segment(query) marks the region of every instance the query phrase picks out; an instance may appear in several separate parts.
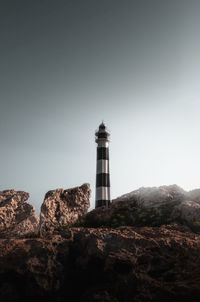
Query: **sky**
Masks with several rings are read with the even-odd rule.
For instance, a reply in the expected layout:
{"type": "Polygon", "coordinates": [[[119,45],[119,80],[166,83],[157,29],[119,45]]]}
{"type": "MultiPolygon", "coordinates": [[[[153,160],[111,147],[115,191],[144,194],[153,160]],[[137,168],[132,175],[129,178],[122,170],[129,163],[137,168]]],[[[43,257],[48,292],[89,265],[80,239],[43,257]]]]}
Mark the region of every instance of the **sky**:
{"type": "Polygon", "coordinates": [[[103,118],[111,133],[110,152],[110,165],[111,193],[114,198],[143,186],[155,186],[176,184],[187,190],[200,187],[200,51],[200,1],[195,0],[35,0],[1,0],[0,5],[0,174],[0,190],[13,188],[30,192],[30,201],[38,212],[46,191],[58,188],[68,188],[78,186],[85,182],[90,183],[92,191],[91,208],[94,208],[96,165],[96,147],[94,133],[103,118]]]}

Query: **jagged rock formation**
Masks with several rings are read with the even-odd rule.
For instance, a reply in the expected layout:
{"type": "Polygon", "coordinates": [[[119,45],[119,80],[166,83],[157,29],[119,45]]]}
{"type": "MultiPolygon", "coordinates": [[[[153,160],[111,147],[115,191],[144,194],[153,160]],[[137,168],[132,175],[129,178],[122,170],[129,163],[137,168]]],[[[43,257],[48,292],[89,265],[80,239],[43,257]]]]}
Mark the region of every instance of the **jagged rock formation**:
{"type": "Polygon", "coordinates": [[[6,237],[4,238],[15,237],[13,238],[28,236],[32,236],[38,233],[38,219],[33,208],[30,204],[26,202],[30,196],[27,192],[11,190],[0,191],[0,237],[6,237]]]}
{"type": "Polygon", "coordinates": [[[40,232],[37,233],[38,221],[31,205],[26,202],[29,197],[28,193],[11,190],[0,192],[0,302],[46,301],[53,302],[75,301],[86,302],[183,302],[198,301],[200,294],[200,276],[199,267],[200,235],[191,231],[191,225],[198,227],[200,212],[200,201],[199,190],[186,192],[177,186],[164,186],[157,188],[142,188],[125,195],[113,201],[109,209],[99,208],[86,214],[89,206],[90,190],[88,183],[81,186],[67,190],[59,189],[47,192],[41,209],[40,222],[40,232]],[[71,227],[74,223],[92,226],[97,228],[71,227]],[[98,228],[101,224],[105,228],[98,228]]]}
{"type": "Polygon", "coordinates": [[[42,238],[0,240],[0,302],[46,301],[53,302],[57,301],[98,302],[161,302],[198,301],[200,294],[200,275],[199,271],[200,259],[199,255],[200,247],[200,236],[190,232],[186,232],[179,227],[164,226],[155,228],[147,227],[142,228],[126,227],[114,229],[110,228],[97,229],[77,228],[71,228],[64,234],[65,238],[59,234],[53,235],[50,239],[42,238]]]}
{"type": "Polygon", "coordinates": [[[141,188],[130,193],[123,195],[112,201],[111,205],[109,209],[102,208],[93,210],[87,214],[81,225],[92,227],[109,226],[113,227],[125,225],[140,226],[159,226],[165,224],[171,224],[178,223],[200,231],[200,190],[195,190],[188,192],[185,191],[176,185],[169,186],[165,186],[149,188],[141,188]]]}
{"type": "Polygon", "coordinates": [[[45,196],[44,201],[41,207],[40,220],[40,231],[41,237],[55,232],[55,230],[65,227],[74,223],[81,217],[86,214],[88,209],[90,205],[90,200],[89,202],[91,192],[89,184],[83,184],[82,186],[69,189],[66,190],[62,189],[58,189],[49,191],[45,196]]]}

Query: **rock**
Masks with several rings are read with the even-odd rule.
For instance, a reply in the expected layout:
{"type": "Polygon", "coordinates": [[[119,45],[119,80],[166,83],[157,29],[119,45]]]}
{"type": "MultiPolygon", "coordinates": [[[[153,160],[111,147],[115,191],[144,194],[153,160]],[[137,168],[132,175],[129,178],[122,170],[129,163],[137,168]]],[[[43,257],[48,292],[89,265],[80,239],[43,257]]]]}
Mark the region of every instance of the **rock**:
{"type": "Polygon", "coordinates": [[[89,202],[91,192],[89,184],[83,184],[82,186],[64,190],[65,189],[60,189],[52,190],[46,193],[43,203],[41,207],[40,220],[40,235],[43,236],[54,233],[55,231],[67,226],[71,225],[78,221],[84,214],[86,214],[88,209],[90,205],[90,200],[89,202]]]}
{"type": "Polygon", "coordinates": [[[109,227],[113,226],[112,223],[112,217],[114,212],[112,207],[107,208],[105,207],[97,207],[99,208],[94,209],[86,214],[83,218],[81,222],[80,221],[80,226],[91,227],[96,228],[106,226],[104,227],[109,227]]]}
{"type": "Polygon", "coordinates": [[[69,240],[63,239],[63,240],[58,236],[54,236],[54,238],[42,240],[38,238],[30,239],[14,239],[0,240],[0,301],[3,302],[48,301],[56,301],[56,291],[60,288],[63,281],[63,274],[67,261],[69,240]]]}
{"type": "Polygon", "coordinates": [[[200,274],[199,270],[200,262],[199,252],[200,248],[200,236],[171,225],[159,227],[123,227],[114,229],[110,228],[70,228],[71,236],[64,238],[59,235],[54,235],[49,239],[45,238],[17,239],[0,240],[0,302],[46,301],[53,302],[75,301],[80,302],[144,302],[148,301],[157,302],[182,302],[199,301],[200,291],[200,274]]]}
{"type": "Polygon", "coordinates": [[[115,202],[130,202],[134,200],[137,201],[137,205],[139,206],[146,207],[157,207],[161,206],[165,203],[169,203],[169,202],[173,201],[173,203],[178,203],[186,199],[186,195],[187,193],[183,189],[176,185],[169,185],[171,186],[150,187],[145,187],[139,188],[139,189],[123,195],[112,201],[115,202]]]}
{"type": "Polygon", "coordinates": [[[194,201],[184,201],[175,207],[172,213],[172,217],[177,220],[178,219],[190,224],[191,223],[199,221],[200,223],[200,204],[194,201]]]}
{"type": "Polygon", "coordinates": [[[99,227],[104,226],[111,227],[115,227],[127,225],[132,226],[161,226],[161,225],[178,223],[190,228],[194,231],[200,231],[200,190],[195,190],[188,192],[185,191],[176,185],[169,186],[165,186],[148,188],[143,187],[139,189],[123,195],[113,200],[109,208],[102,207],[89,212],[85,217],[82,225],[88,227],[99,227]]]}
{"type": "Polygon", "coordinates": [[[74,280],[72,276],[71,282],[75,284],[80,284],[83,291],[81,294],[76,291],[76,300],[81,301],[80,296],[84,297],[83,301],[102,301],[97,297],[105,297],[110,301],[144,302],[149,301],[194,301],[200,291],[198,287],[200,283],[198,267],[195,261],[200,262],[198,255],[200,244],[200,236],[187,232],[182,232],[172,226],[165,226],[158,228],[136,228],[126,227],[114,229],[109,228],[91,229],[82,229],[75,233],[71,253],[74,257],[72,263],[74,274],[74,280]]]}
{"type": "Polygon", "coordinates": [[[186,193],[187,195],[187,199],[190,200],[194,201],[198,203],[200,203],[200,189],[196,189],[192,190],[186,193]]]}
{"type": "Polygon", "coordinates": [[[140,188],[140,189],[124,195],[114,200],[113,207],[119,208],[125,205],[130,208],[133,203],[136,207],[135,216],[139,219],[135,219],[139,225],[156,225],[179,223],[193,228],[197,226],[200,228],[200,190],[198,189],[187,192],[181,188],[176,185],[172,185],[170,186],[165,186],[149,188],[140,188]],[[141,220],[141,224],[140,224],[139,220],[141,220]]]}
{"type": "Polygon", "coordinates": [[[38,219],[33,208],[30,204],[26,202],[29,198],[29,194],[27,192],[11,190],[0,191],[0,237],[10,238],[11,237],[15,237],[13,238],[20,237],[33,236],[37,234],[38,230],[38,223],[39,225],[38,219]]]}

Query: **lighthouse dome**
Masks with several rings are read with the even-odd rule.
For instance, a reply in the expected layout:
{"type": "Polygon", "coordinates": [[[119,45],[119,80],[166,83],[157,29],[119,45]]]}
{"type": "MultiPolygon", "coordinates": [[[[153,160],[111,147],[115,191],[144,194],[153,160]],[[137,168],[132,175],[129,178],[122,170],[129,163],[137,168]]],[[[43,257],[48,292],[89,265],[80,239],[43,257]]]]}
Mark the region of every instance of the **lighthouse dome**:
{"type": "Polygon", "coordinates": [[[105,125],[103,121],[99,126],[98,130],[96,130],[95,134],[96,138],[95,140],[96,142],[101,141],[109,141],[109,137],[110,135],[109,131],[108,131],[106,126],[105,125]]]}
{"type": "Polygon", "coordinates": [[[105,130],[106,128],[105,124],[102,122],[99,126],[99,130],[102,129],[100,130],[105,130]]]}

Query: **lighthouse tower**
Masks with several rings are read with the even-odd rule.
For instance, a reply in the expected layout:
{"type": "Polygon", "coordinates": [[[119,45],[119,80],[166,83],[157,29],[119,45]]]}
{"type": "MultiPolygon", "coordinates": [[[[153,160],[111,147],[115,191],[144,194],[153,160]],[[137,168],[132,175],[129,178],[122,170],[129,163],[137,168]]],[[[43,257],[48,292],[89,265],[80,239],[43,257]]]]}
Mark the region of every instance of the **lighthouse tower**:
{"type": "Polygon", "coordinates": [[[95,133],[95,140],[97,144],[97,156],[96,177],[96,193],[95,204],[95,208],[99,207],[104,206],[108,207],[110,203],[110,184],[109,163],[109,137],[110,135],[104,123],[102,122],[99,127],[97,131],[95,133]]]}

